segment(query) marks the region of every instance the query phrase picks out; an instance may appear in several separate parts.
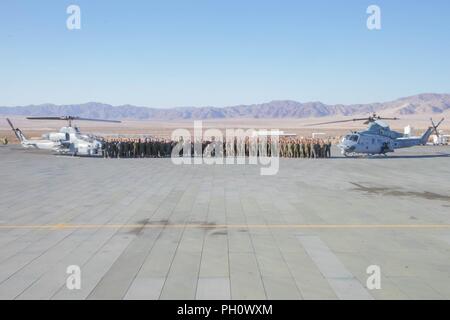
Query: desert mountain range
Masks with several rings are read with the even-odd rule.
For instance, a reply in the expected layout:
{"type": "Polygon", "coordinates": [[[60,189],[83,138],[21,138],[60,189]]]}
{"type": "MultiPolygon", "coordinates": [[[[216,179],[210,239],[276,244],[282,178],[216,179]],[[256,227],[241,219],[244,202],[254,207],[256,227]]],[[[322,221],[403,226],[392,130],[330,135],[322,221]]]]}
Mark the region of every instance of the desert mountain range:
{"type": "Polygon", "coordinates": [[[427,115],[450,113],[450,94],[437,94],[427,93],[398,99],[394,101],[379,103],[342,105],[344,104],[329,105],[319,102],[309,102],[303,103],[290,100],[278,100],[260,104],[231,106],[227,107],[190,107],[156,108],[143,107],[128,105],[114,106],[107,104],[92,102],[82,104],[64,105],[46,104],[9,107],[0,107],[0,115],[7,116],[54,116],[69,115],[90,118],[115,119],[150,120],[163,120],[214,119],[249,118],[258,119],[309,118],[315,117],[367,115],[371,113],[376,112],[384,116],[427,115]]]}

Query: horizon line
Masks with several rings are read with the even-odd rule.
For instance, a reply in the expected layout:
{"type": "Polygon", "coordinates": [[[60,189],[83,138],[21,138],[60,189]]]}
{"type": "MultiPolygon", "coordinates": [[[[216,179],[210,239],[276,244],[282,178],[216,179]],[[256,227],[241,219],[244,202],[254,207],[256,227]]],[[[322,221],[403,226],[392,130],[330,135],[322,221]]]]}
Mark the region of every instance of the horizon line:
{"type": "Polygon", "coordinates": [[[133,104],[125,103],[127,104],[114,104],[102,102],[94,101],[90,101],[78,103],[67,103],[59,104],[51,102],[40,103],[38,104],[16,105],[0,105],[1,108],[35,107],[43,106],[47,105],[54,106],[78,106],[92,104],[100,104],[105,105],[116,108],[128,106],[133,107],[153,109],[184,109],[193,108],[197,109],[206,108],[215,108],[220,109],[237,107],[244,106],[252,106],[271,103],[276,102],[293,102],[303,104],[314,103],[318,103],[322,104],[326,106],[341,106],[362,105],[381,104],[398,101],[398,100],[422,96],[425,95],[431,95],[450,96],[450,93],[423,92],[425,93],[421,93],[400,97],[393,100],[371,102],[365,103],[324,103],[320,100],[312,101],[308,101],[302,102],[298,100],[288,99],[274,99],[269,101],[256,103],[246,104],[239,104],[224,106],[205,105],[201,106],[172,106],[164,107],[148,106],[133,104]]]}

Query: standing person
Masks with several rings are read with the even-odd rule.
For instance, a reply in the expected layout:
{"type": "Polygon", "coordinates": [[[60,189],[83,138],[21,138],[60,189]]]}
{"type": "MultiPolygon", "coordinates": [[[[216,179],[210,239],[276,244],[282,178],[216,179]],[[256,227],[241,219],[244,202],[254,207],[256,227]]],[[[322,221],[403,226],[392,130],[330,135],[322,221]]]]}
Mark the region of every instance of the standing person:
{"type": "Polygon", "coordinates": [[[286,143],[286,157],[291,158],[292,156],[292,146],[291,139],[288,139],[286,143]]]}
{"type": "Polygon", "coordinates": [[[114,158],[115,156],[115,143],[114,139],[111,139],[109,144],[110,154],[110,158],[114,158]]]}
{"type": "Polygon", "coordinates": [[[117,158],[122,158],[123,146],[123,145],[120,138],[119,140],[118,138],[117,145],[117,158]]]}
{"type": "Polygon", "coordinates": [[[161,139],[160,143],[160,147],[159,154],[160,152],[160,157],[164,158],[165,156],[166,145],[165,145],[166,143],[164,139],[161,139]]]}
{"type": "Polygon", "coordinates": [[[230,138],[231,139],[226,140],[226,147],[227,157],[234,157],[235,153],[234,152],[234,139],[230,138]]]}
{"type": "Polygon", "coordinates": [[[143,140],[139,138],[138,145],[139,143],[139,148],[138,152],[139,154],[139,158],[143,158],[145,153],[145,145],[143,140]]]}
{"type": "Polygon", "coordinates": [[[309,138],[308,145],[308,158],[313,158],[313,141],[310,139],[309,138]]]}
{"type": "Polygon", "coordinates": [[[114,142],[114,158],[118,158],[119,153],[119,149],[118,140],[117,138],[114,142]]]}
{"type": "Polygon", "coordinates": [[[108,146],[108,156],[109,158],[113,158],[114,156],[113,143],[113,139],[109,139],[108,146]]]}
{"type": "Polygon", "coordinates": [[[291,139],[291,158],[295,158],[295,140],[293,139],[291,139]]]}
{"type": "Polygon", "coordinates": [[[286,139],[285,148],[285,156],[286,158],[290,158],[291,156],[291,142],[290,138],[288,138],[286,139]]]}
{"type": "Polygon", "coordinates": [[[155,139],[154,144],[154,150],[155,154],[154,152],[156,158],[160,157],[159,156],[159,153],[160,143],[159,139],[155,139]]]}
{"type": "Polygon", "coordinates": [[[326,144],[324,140],[322,140],[321,143],[321,156],[322,158],[326,158],[326,144]]]}
{"type": "Polygon", "coordinates": [[[172,141],[168,139],[167,141],[166,152],[166,157],[170,157],[172,152],[173,144],[173,142],[172,141]]]}
{"type": "Polygon", "coordinates": [[[122,150],[121,157],[123,158],[127,158],[127,140],[126,138],[122,138],[121,141],[122,150]]]}
{"type": "Polygon", "coordinates": [[[155,158],[156,156],[156,142],[154,138],[153,138],[150,140],[151,144],[151,157],[155,158]]]}
{"type": "Polygon", "coordinates": [[[250,155],[249,144],[249,138],[247,137],[245,137],[244,144],[244,151],[245,157],[248,157],[250,155]]]}
{"type": "Polygon", "coordinates": [[[160,157],[163,157],[161,158],[165,157],[165,141],[166,140],[162,139],[160,141],[159,147],[159,151],[160,157]]]}
{"type": "Polygon", "coordinates": [[[148,158],[150,157],[150,143],[148,138],[146,138],[145,141],[145,157],[148,158]]]}
{"type": "Polygon", "coordinates": [[[304,142],[305,158],[309,158],[309,140],[307,139],[305,139],[304,142]]]}
{"type": "Polygon", "coordinates": [[[111,152],[111,139],[107,139],[106,144],[106,156],[107,158],[111,158],[112,157],[111,152]]]}
{"type": "Polygon", "coordinates": [[[132,139],[128,139],[129,156],[129,158],[133,158],[134,157],[133,146],[133,141],[132,139]]]}
{"type": "Polygon", "coordinates": [[[115,139],[112,139],[111,142],[111,158],[115,158],[116,156],[116,152],[115,147],[116,149],[116,143],[115,139]]]}
{"type": "Polygon", "coordinates": [[[105,139],[102,138],[101,145],[101,153],[103,158],[106,158],[106,143],[105,139]]]}
{"type": "Polygon", "coordinates": [[[281,158],[284,157],[284,138],[281,138],[280,140],[280,144],[279,149],[280,153],[279,155],[281,158]]]}
{"type": "Polygon", "coordinates": [[[284,138],[281,138],[280,141],[280,157],[284,157],[284,138]]]}
{"type": "Polygon", "coordinates": [[[319,149],[320,147],[320,158],[324,158],[325,156],[325,145],[323,141],[324,140],[320,140],[319,149]]]}
{"type": "Polygon", "coordinates": [[[296,139],[294,141],[294,158],[298,158],[299,156],[299,141],[300,140],[296,139]]]}
{"type": "Polygon", "coordinates": [[[304,158],[308,158],[307,151],[307,140],[305,139],[303,139],[303,156],[304,158]]]}
{"type": "Polygon", "coordinates": [[[323,145],[321,140],[317,140],[317,148],[318,158],[322,158],[323,156],[323,151],[324,151],[322,147],[323,145]]]}
{"type": "Polygon", "coordinates": [[[111,148],[110,141],[111,140],[107,139],[106,144],[106,157],[109,158],[111,157],[111,148]]]}
{"type": "Polygon", "coordinates": [[[315,140],[313,146],[313,154],[315,159],[317,159],[319,157],[320,153],[320,146],[318,140],[315,140]]]}
{"type": "Polygon", "coordinates": [[[227,146],[226,142],[226,138],[224,138],[222,145],[223,150],[223,154],[224,158],[227,156],[227,152],[226,147],[227,146]]]}
{"type": "Polygon", "coordinates": [[[126,139],[124,142],[124,150],[125,156],[123,157],[128,158],[130,157],[130,148],[129,139],[126,139]]]}
{"type": "Polygon", "coordinates": [[[139,143],[137,139],[135,139],[133,143],[133,152],[134,158],[137,158],[139,155],[139,143]]]}
{"type": "Polygon", "coordinates": [[[130,137],[129,142],[129,156],[130,158],[134,158],[135,157],[134,150],[134,139],[131,139],[130,137]]]}
{"type": "Polygon", "coordinates": [[[300,158],[304,158],[305,157],[304,154],[304,144],[302,138],[299,142],[299,156],[300,158]]]}
{"type": "Polygon", "coordinates": [[[123,138],[121,142],[122,148],[122,158],[127,158],[127,139],[125,138],[123,138]]]}
{"type": "Polygon", "coordinates": [[[331,142],[329,139],[326,144],[326,151],[325,153],[327,158],[331,158],[331,142]]]}

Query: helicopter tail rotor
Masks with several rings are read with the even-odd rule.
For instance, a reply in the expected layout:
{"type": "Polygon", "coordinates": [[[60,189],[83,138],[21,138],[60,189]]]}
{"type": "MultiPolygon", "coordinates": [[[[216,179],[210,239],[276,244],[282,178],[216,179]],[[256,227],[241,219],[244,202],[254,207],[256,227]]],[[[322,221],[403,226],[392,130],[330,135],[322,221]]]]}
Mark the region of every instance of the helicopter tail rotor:
{"type": "Polygon", "coordinates": [[[439,138],[439,133],[438,128],[440,124],[444,121],[444,118],[441,119],[437,124],[437,126],[434,122],[432,118],[430,118],[433,130],[438,138],[439,138]]]}
{"type": "Polygon", "coordinates": [[[10,120],[11,119],[6,118],[6,120],[17,138],[21,143],[27,141],[27,139],[20,129],[19,128],[15,128],[10,120]]]}

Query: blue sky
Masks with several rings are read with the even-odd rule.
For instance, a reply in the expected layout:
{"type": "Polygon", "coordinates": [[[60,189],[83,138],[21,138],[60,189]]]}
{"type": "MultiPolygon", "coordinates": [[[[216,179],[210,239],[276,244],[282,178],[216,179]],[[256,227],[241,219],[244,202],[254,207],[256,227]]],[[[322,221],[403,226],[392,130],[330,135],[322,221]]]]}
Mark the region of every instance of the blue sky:
{"type": "Polygon", "coordinates": [[[117,105],[131,104],[155,107],[188,106],[220,106],[256,103],[282,99],[331,103],[362,103],[391,100],[396,98],[425,92],[450,93],[450,0],[415,1],[343,0],[290,1],[284,0],[191,0],[103,1],[97,0],[43,1],[1,0],[0,6],[0,105],[8,106],[47,103],[67,104],[95,101],[117,105]],[[81,30],[69,31],[66,27],[66,7],[75,3],[81,7],[81,30]],[[371,3],[381,7],[382,30],[370,31],[366,28],[367,8],[371,3]]]}

